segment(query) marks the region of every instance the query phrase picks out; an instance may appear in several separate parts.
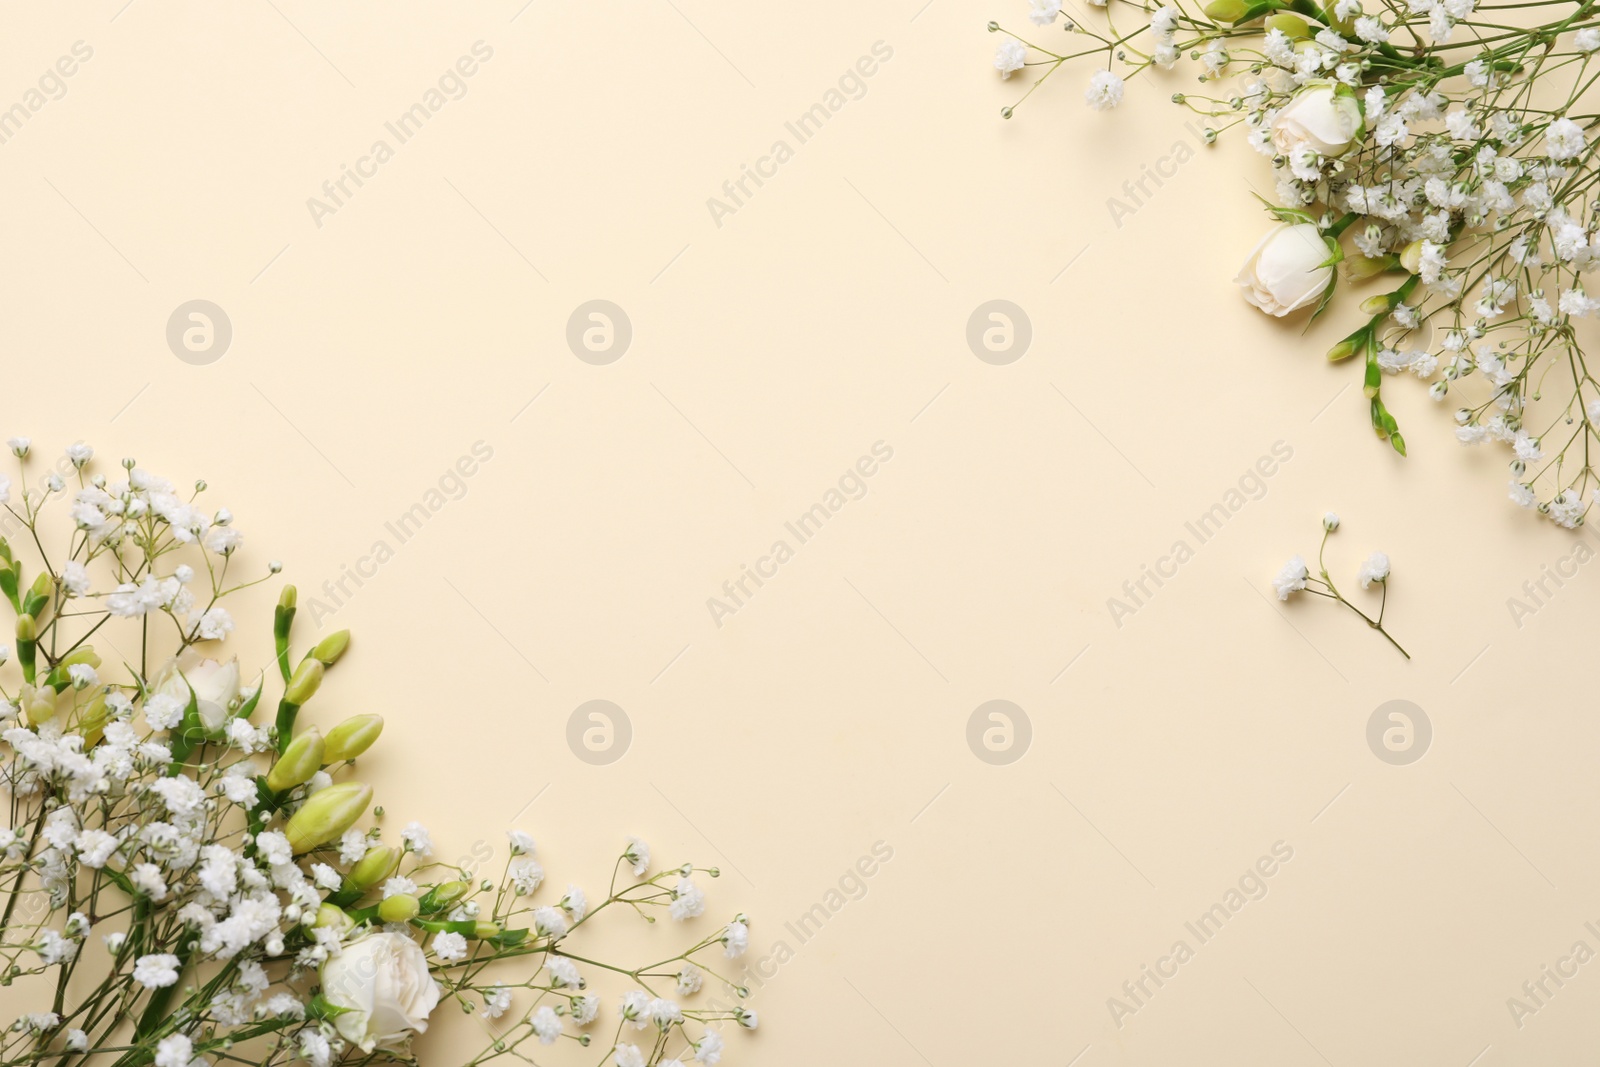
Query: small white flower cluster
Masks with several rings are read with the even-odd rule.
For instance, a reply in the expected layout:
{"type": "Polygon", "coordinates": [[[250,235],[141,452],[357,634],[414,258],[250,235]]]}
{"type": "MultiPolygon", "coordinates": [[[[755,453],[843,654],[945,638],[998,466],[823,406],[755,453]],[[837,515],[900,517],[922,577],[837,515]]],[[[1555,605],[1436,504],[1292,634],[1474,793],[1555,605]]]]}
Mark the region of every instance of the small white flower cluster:
{"type": "MultiPolygon", "coordinates": [[[[529,834],[511,831],[506,868],[498,884],[434,860],[434,839],[420,822],[407,823],[391,847],[378,827],[362,828],[372,787],[341,777],[382,731],[381,717],[358,714],[323,733],[296,720],[349,643],[348,633],[329,635],[298,659],[289,654],[296,595],[288,586],[277,604],[273,635],[282,689],[274,722],[254,722],[264,685],[244,683],[237,659],[206,658],[200,648],[235,631],[222,600],[271,576],[239,579],[243,544],[227,509],[202,510],[168,483],[127,460],[115,484],[92,471],[93,449],[77,444],[52,469],[31,477],[32,442],[13,437],[22,491],[0,476],[0,502],[41,555],[25,562],[11,541],[0,537],[0,596],[16,615],[16,647],[0,653],[0,785],[9,793],[12,824],[0,829],[0,965],[11,979],[59,972],[65,1001],[49,1004],[58,983],[16,983],[27,1046],[8,1047],[7,1067],[36,1067],[131,1040],[154,1067],[213,1067],[242,1058],[233,1036],[264,1037],[262,1064],[300,1059],[314,1067],[367,1060],[376,1051],[402,1055],[440,1000],[481,997],[483,1018],[499,1020],[500,1053],[569,1038],[582,1047],[602,1005],[563,942],[602,911],[661,912],[683,922],[704,914],[706,896],[689,864],[652,874],[649,846],[629,837],[603,901],[570,884],[552,905],[537,900],[545,876],[529,834]],[[533,978],[477,985],[484,966],[503,957],[526,959],[533,978]],[[130,672],[125,680],[107,678],[93,642],[116,649],[130,672]],[[525,1010],[513,1025],[507,1019],[525,993],[525,1010]],[[106,951],[82,952],[93,935],[106,951]],[[63,547],[43,549],[55,532],[63,547]]],[[[654,1027],[660,1037],[632,1054],[641,1065],[664,1064],[669,1037],[702,1065],[718,1063],[722,1023],[756,1026],[737,981],[695,964],[696,956],[739,956],[749,943],[742,914],[651,971],[676,968],[679,1003],[659,997],[641,978],[621,1003],[619,1026],[654,1027]],[[701,991],[704,975],[714,973],[728,1003],[701,991]]]]}
{"type": "Polygon", "coordinates": [[[1342,525],[1338,514],[1327,512],[1322,519],[1323,535],[1318,555],[1318,574],[1314,577],[1305,559],[1299,555],[1292,557],[1272,579],[1272,586],[1280,601],[1287,601],[1296,593],[1303,593],[1325,599],[1348,608],[1381,634],[1409,660],[1409,655],[1383,627],[1391,568],[1389,557],[1382,551],[1372,552],[1361,564],[1357,573],[1358,582],[1363,589],[1369,589],[1376,582],[1381,588],[1382,596],[1376,617],[1370,616],[1344,597],[1333,581],[1323,560],[1328,540],[1342,525]]]}

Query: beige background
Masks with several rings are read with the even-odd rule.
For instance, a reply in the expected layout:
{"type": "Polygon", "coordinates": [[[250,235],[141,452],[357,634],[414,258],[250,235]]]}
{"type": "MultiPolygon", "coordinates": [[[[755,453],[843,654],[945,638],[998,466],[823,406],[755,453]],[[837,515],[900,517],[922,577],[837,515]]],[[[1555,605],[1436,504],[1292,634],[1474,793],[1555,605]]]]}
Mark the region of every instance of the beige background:
{"type": "MultiPolygon", "coordinates": [[[[1247,309],[1228,279],[1265,222],[1244,179],[1269,189],[1264,162],[1236,142],[1198,155],[1119,228],[1105,201],[1189,135],[1158,78],[1108,117],[1081,106],[1082,71],[1063,73],[1007,124],[997,114],[1020,91],[990,71],[989,17],[1022,26],[1024,4],[971,0],[740,6],[705,2],[378,4],[110,2],[9,8],[0,44],[0,107],[15,102],[80,39],[94,54],[0,149],[6,232],[4,426],[53,451],[78,438],[181,479],[203,474],[238,516],[254,563],[280,556],[307,599],[361,558],[479,440],[494,457],[330,617],[358,634],[316,714],[380,710],[392,724],[372,773],[394,821],[426,816],[447,851],[492,842],[512,819],[537,835],[552,877],[598,885],[625,832],[723,869],[713,909],[753,913],[753,962],[781,938],[798,951],[754,997],[765,1024],[725,1062],[1489,1065],[1586,1063],[1600,1035],[1600,963],[1585,967],[1518,1029],[1505,1002],[1598,925],[1592,577],[1585,570],[1518,628],[1506,602],[1575,542],[1505,503],[1498,457],[1459,450],[1421,386],[1397,380],[1387,391],[1413,449],[1403,462],[1372,440],[1354,368],[1323,363],[1337,320],[1306,338],[1247,309]],[[1413,663],[1327,604],[1273,601],[1267,579],[1292,552],[1313,552],[1324,508],[1345,515],[1330,557],[1346,581],[1373,547],[1395,559],[1390,618],[1413,663]],[[714,626],[705,604],[881,440],[894,456],[737,614],[714,626]],[[1293,457],[1136,615],[1115,626],[1105,604],[1281,440],[1293,457]],[[720,228],[705,204],[881,40],[893,59],[720,228]],[[1106,1002],[1159,957],[1277,841],[1294,849],[1267,887],[1119,1028],[1106,1002]],[[494,56],[320,228],[306,204],[481,39],[494,56]],[[1032,347],[1009,366],[980,362],[963,338],[973,308],[1000,297],[1027,310],[1032,347]],[[1375,707],[1413,700],[1433,722],[1432,749],[1409,767],[1380,762],[1364,737],[1375,707]],[[225,308],[235,337],[209,366],[180,362],[163,335],[173,309],[197,297],[225,308]],[[610,366],[580,362],[564,339],[573,309],[599,297],[626,309],[634,339],[610,366]],[[568,750],[567,718],[592,698],[625,708],[634,736],[623,759],[594,767],[568,750]],[[1023,707],[1034,735],[1023,759],[990,766],[967,747],[968,716],[991,698],[1023,707]],[[784,931],[880,840],[894,857],[803,947],[784,931]]],[[[259,616],[234,643],[246,657],[266,646],[259,616]]],[[[423,1056],[452,1062],[443,1036],[423,1056]]]]}

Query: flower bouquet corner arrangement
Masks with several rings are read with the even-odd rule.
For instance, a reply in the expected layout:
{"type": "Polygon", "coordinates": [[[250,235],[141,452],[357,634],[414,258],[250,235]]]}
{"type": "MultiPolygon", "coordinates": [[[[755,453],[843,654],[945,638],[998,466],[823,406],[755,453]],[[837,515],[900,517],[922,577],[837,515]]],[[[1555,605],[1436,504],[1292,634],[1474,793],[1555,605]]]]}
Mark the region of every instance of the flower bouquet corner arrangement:
{"type": "Polygon", "coordinates": [[[322,731],[306,712],[351,642],[343,630],[298,653],[293,642],[296,591],[286,586],[276,605],[267,667],[253,678],[216,651],[236,630],[228,598],[279,574],[279,564],[240,578],[243,538],[227,508],[203,508],[204,481],[185,491],[127,459],[112,478],[94,471],[93,450],[81,444],[38,473],[30,440],[9,440],[21,478],[0,475],[0,596],[14,618],[14,648],[0,648],[0,774],[9,812],[0,834],[0,996],[15,1020],[0,1035],[0,1067],[274,1067],[417,1059],[414,1040],[448,1004],[481,1032],[467,1050],[428,1049],[427,1060],[476,1066],[501,1056],[544,1064],[565,1046],[577,1063],[639,1067],[718,1064],[727,1031],[758,1026],[733,960],[746,950],[750,928],[743,913],[697,932],[708,903],[700,881],[719,872],[688,863],[657,870],[646,844],[630,837],[618,852],[604,895],[550,890],[531,836],[509,830],[505,865],[496,878],[438,861],[424,824],[412,821],[391,841],[377,824],[384,812],[354,770],[384,733],[381,715],[355,714],[322,731]],[[638,962],[607,959],[581,945],[586,926],[627,912],[645,921],[638,962]],[[659,915],[672,919],[673,934],[652,929],[659,915]]]}
{"type": "Polygon", "coordinates": [[[1599,494],[1600,384],[1586,366],[1600,300],[1587,294],[1587,277],[1600,263],[1600,173],[1595,157],[1600,10],[1594,0],[1219,0],[1205,4],[1085,0],[1093,9],[1071,18],[1060,0],[1030,0],[1026,36],[989,23],[1002,38],[993,63],[1003,77],[1031,73],[1024,100],[1065,66],[1090,66],[1082,93],[1090,108],[1115,109],[1134,76],[1189,82],[1171,100],[1206,119],[1205,143],[1238,130],[1270,163],[1277,202],[1266,205],[1277,223],[1255,244],[1236,279],[1248,301],[1272,317],[1350,315],[1334,295],[1340,281],[1378,291],[1357,304],[1350,331],[1327,352],[1328,360],[1361,365],[1368,420],[1378,437],[1404,456],[1408,445],[1382,395],[1386,380],[1408,374],[1427,382],[1433,400],[1453,404],[1453,433],[1461,444],[1506,447],[1510,499],[1569,529],[1581,524],[1599,494]],[[1058,44],[1040,36],[1054,27],[1058,44]]]}

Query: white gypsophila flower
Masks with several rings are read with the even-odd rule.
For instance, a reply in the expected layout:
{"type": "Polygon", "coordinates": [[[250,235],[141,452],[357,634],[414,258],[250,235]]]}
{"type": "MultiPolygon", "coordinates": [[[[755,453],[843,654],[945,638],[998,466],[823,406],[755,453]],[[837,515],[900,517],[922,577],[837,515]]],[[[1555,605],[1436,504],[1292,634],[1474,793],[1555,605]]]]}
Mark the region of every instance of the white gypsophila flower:
{"type": "Polygon", "coordinates": [[[529,1024],[541,1044],[553,1044],[561,1034],[562,1028],[560,1018],[550,1006],[540,1006],[529,1019],[529,1024]]]}
{"type": "Polygon", "coordinates": [[[548,956],[545,962],[545,966],[552,979],[552,983],[557,987],[578,988],[584,982],[575,963],[566,957],[548,956]]]}
{"type": "Polygon", "coordinates": [[[419,822],[414,821],[407,824],[401,832],[401,836],[403,844],[420,857],[426,858],[432,855],[433,848],[430,835],[425,827],[419,822]]]}
{"type": "Polygon", "coordinates": [[[701,915],[704,911],[705,899],[704,893],[689,877],[682,877],[678,882],[672,892],[672,898],[668,906],[669,914],[674,921],[681,921],[701,915]]]}
{"type": "Polygon", "coordinates": [[[1574,46],[1580,51],[1590,53],[1600,49],[1600,28],[1594,27],[1587,27],[1575,33],[1574,46]]]}
{"type": "Polygon", "coordinates": [[[1022,42],[1009,37],[1001,41],[997,49],[994,60],[994,66],[1004,78],[1009,78],[1012,73],[1023,68],[1026,62],[1027,48],[1022,42]]]}
{"type": "Polygon", "coordinates": [[[450,962],[464,958],[467,954],[467,943],[465,937],[459,933],[449,932],[444,932],[436,935],[432,943],[432,949],[436,957],[442,961],[450,962]]]}
{"type": "Polygon", "coordinates": [[[509,872],[515,891],[519,895],[528,895],[533,893],[543,881],[544,871],[541,864],[532,857],[522,857],[513,861],[509,867],[509,872]]]}
{"type": "Polygon", "coordinates": [[[1097,110],[1108,110],[1114,108],[1121,102],[1124,92],[1124,80],[1110,71],[1095,71],[1085,92],[1085,101],[1091,107],[1097,110]]]}
{"type": "Polygon", "coordinates": [[[699,991],[703,986],[704,976],[702,971],[693,964],[685,963],[680,969],[676,977],[676,989],[680,996],[690,996],[699,991]]]}
{"type": "Polygon", "coordinates": [[[623,854],[623,858],[629,861],[632,872],[636,877],[642,877],[649,869],[651,858],[651,853],[648,844],[636,837],[629,836],[627,840],[627,846],[623,854]]]}
{"type": "Polygon", "coordinates": [[[1547,154],[1554,160],[1563,160],[1575,158],[1583,152],[1586,146],[1586,141],[1583,130],[1577,123],[1563,116],[1550,123],[1545,132],[1547,154]]]}
{"type": "Polygon", "coordinates": [[[235,624],[230,613],[225,608],[213,607],[208,609],[196,619],[191,619],[192,631],[200,640],[222,640],[235,629],[235,624]]]}
{"type": "Polygon", "coordinates": [[[719,1032],[713,1030],[707,1030],[701,1039],[694,1046],[694,1059],[707,1067],[714,1067],[719,1062],[724,1045],[724,1040],[719,1032]]]}
{"type": "Polygon", "coordinates": [[[1285,602],[1291,593],[1305,589],[1309,571],[1303,558],[1297,555],[1291,558],[1280,570],[1273,580],[1273,586],[1280,600],[1285,602]]]}
{"type": "Polygon", "coordinates": [[[1390,572],[1390,560],[1384,552],[1374,552],[1363,562],[1358,572],[1358,580],[1362,588],[1368,588],[1372,582],[1385,582],[1390,572]]]}
{"type": "Polygon", "coordinates": [[[566,914],[557,907],[543,906],[533,910],[532,916],[536,932],[542,936],[558,939],[564,936],[569,928],[566,914]]]}
{"type": "Polygon", "coordinates": [[[1029,20],[1035,25],[1041,26],[1052,24],[1060,12],[1062,5],[1061,0],[1030,0],[1029,20]]]}
{"type": "Polygon", "coordinates": [[[496,985],[485,991],[484,1008],[480,1014],[480,1018],[491,1019],[498,1018],[511,1008],[513,997],[512,991],[504,985],[496,985]]]}
{"type": "Polygon", "coordinates": [[[724,946],[725,957],[735,958],[741,955],[748,949],[749,928],[744,922],[734,921],[727,925],[720,940],[724,946]]]}
{"type": "Polygon", "coordinates": [[[642,1052],[636,1045],[623,1043],[616,1046],[614,1050],[614,1057],[615,1067],[645,1067],[646,1061],[642,1052]]]}
{"type": "Polygon", "coordinates": [[[62,581],[69,594],[74,597],[81,597],[90,591],[91,581],[86,568],[81,562],[74,560],[66,563],[63,569],[62,581]]]}
{"type": "Polygon", "coordinates": [[[559,900],[559,905],[569,916],[574,923],[580,922],[587,912],[587,896],[581,888],[569,883],[566,894],[559,900]]]}
{"type": "Polygon", "coordinates": [[[395,875],[386,880],[382,888],[382,898],[387,899],[395,896],[408,895],[416,895],[418,891],[418,885],[411,879],[405,876],[395,875]]]}
{"type": "Polygon", "coordinates": [[[132,976],[136,982],[148,989],[164,988],[173,985],[178,981],[180,964],[177,956],[169,953],[159,953],[142,956],[136,960],[132,976]]]}
{"type": "Polygon", "coordinates": [[[519,830],[508,830],[507,835],[512,855],[530,855],[536,851],[536,844],[531,835],[519,830]]]}

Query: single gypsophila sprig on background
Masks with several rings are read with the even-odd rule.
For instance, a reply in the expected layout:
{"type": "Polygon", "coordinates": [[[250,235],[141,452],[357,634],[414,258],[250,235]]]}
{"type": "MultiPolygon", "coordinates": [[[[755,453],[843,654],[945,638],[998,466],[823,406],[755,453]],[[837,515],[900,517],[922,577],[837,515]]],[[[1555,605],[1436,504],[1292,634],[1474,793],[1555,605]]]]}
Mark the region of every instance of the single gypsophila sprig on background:
{"type": "Polygon", "coordinates": [[[578,885],[550,890],[530,836],[512,830],[498,881],[471,867],[437,863],[427,828],[413,821],[387,844],[372,787],[351,776],[384,731],[381,715],[353,714],[324,732],[304,714],[351,646],[344,630],[295,652],[296,590],[284,587],[274,609],[270,668],[246,683],[236,658],[214,658],[237,629],[225,601],[281,571],[275,562],[243,580],[244,540],[227,508],[200,509],[203,480],[187,493],[128,459],[114,479],[93,471],[93,450],[80,442],[43,472],[27,438],[11,438],[21,491],[0,474],[0,593],[15,615],[16,655],[0,647],[0,778],[8,812],[0,833],[0,982],[19,1015],[0,1035],[0,1067],[194,1067],[365,1064],[377,1056],[406,1059],[440,1003],[453,1002],[484,1031],[481,1048],[458,1061],[473,1066],[558,1043],[599,1048],[620,1067],[719,1062],[725,1026],[754,1030],[759,1021],[731,964],[749,945],[746,916],[636,950],[646,963],[609,960],[581,947],[582,929],[606,911],[694,924],[708,907],[700,878],[720,872],[688,863],[655,872],[647,845],[632,838],[618,852],[605,898],[594,904],[578,885]],[[591,978],[621,986],[612,1021],[591,978]],[[268,687],[279,691],[273,718],[254,721],[268,687]]]}
{"type": "Polygon", "coordinates": [[[1380,600],[1376,616],[1370,615],[1344,597],[1332,580],[1325,561],[1325,553],[1329,537],[1341,527],[1340,519],[1335,513],[1327,512],[1322,520],[1323,534],[1317,556],[1319,577],[1313,577],[1304,558],[1298,555],[1291,558],[1273,579],[1272,583],[1279,600],[1286,601],[1297,591],[1327,599],[1343,606],[1353,612],[1379,633],[1409,661],[1410,655],[1384,627],[1391,564],[1387,555],[1380,551],[1371,552],[1358,569],[1357,580],[1364,590],[1376,583],[1380,588],[1380,600]]]}
{"type": "MultiPolygon", "coordinates": [[[[1259,241],[1236,279],[1248,301],[1272,316],[1328,310],[1340,274],[1354,283],[1395,276],[1395,288],[1360,304],[1365,321],[1327,352],[1331,361],[1360,359],[1368,420],[1378,436],[1403,455],[1407,444],[1381,393],[1386,377],[1411,373],[1426,382],[1435,401],[1457,397],[1455,436],[1466,446],[1497,442],[1509,450],[1510,498],[1567,528],[1580,524],[1600,492],[1600,384],[1586,365],[1600,300],[1587,294],[1585,279],[1600,263],[1600,179],[1594,135],[1600,116],[1595,100],[1600,21],[1595,0],[1542,0],[1480,3],[1475,0],[1214,0],[1202,10],[1109,0],[1103,29],[1067,21],[1078,48],[1048,48],[1007,32],[994,64],[1006,78],[1025,68],[1037,71],[1030,93],[1069,61],[1095,63],[1085,100],[1102,110],[1117,106],[1127,79],[1195,63],[1201,90],[1173,93],[1174,101],[1208,118],[1207,139],[1243,124],[1249,143],[1272,162],[1280,224],[1259,241]]],[[[1061,16],[1056,0],[1032,0],[1029,19],[1041,28],[1061,16]]]]}

